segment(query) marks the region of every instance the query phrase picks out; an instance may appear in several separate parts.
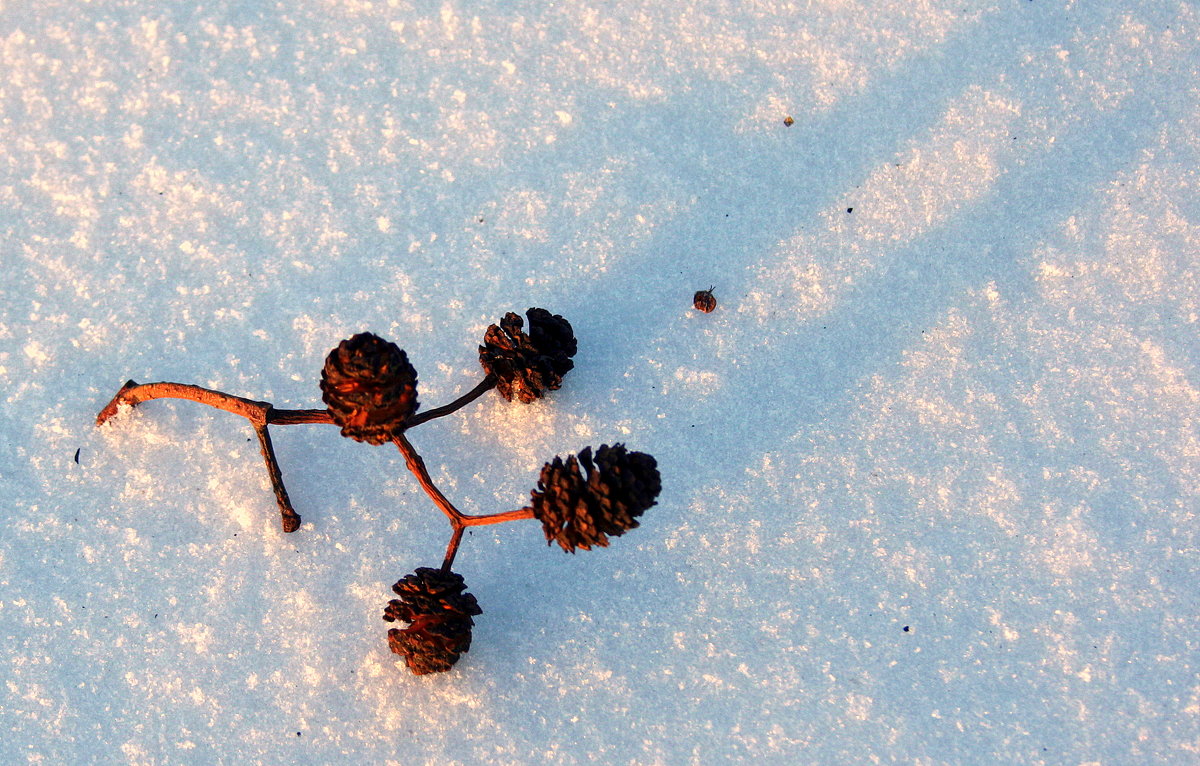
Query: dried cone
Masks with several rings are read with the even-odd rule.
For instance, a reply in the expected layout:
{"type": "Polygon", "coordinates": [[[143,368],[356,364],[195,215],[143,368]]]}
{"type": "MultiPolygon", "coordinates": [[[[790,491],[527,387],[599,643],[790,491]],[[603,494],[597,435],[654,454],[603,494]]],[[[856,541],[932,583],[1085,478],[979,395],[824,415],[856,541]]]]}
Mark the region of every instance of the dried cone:
{"type": "Polygon", "coordinates": [[[561,316],[540,308],[531,308],[526,311],[529,322],[529,334],[522,331],[524,322],[518,314],[510,312],[496,325],[490,325],[485,333],[484,344],[479,347],[480,361],[484,371],[497,377],[497,391],[508,400],[515,398],[527,403],[544,396],[546,391],[560,388],[563,376],[575,366],[571,359],[577,351],[577,343],[570,323],[561,316]]]}
{"type": "Polygon", "coordinates": [[[320,385],[323,399],[333,419],[341,428],[342,435],[356,440],[373,444],[386,443],[403,430],[405,421],[417,410],[417,373],[408,360],[405,352],[394,344],[371,333],[360,333],[340,343],[326,358],[320,385]]]}
{"type": "Polygon", "coordinates": [[[388,638],[391,651],[404,657],[409,670],[418,675],[448,671],[470,647],[473,616],[483,613],[474,596],[466,592],[463,577],[452,572],[429,568],[419,568],[394,584],[393,591],[401,598],[390,601],[383,617],[386,622],[402,621],[410,623],[406,628],[389,630],[388,638]]]}
{"type": "Polygon", "coordinates": [[[564,461],[559,457],[544,465],[536,488],[531,492],[533,515],[541,521],[548,544],[556,541],[565,551],[573,553],[578,547],[588,551],[593,546],[608,546],[608,536],[618,536],[638,525],[636,518],[655,503],[661,488],[661,479],[654,457],[640,452],[628,452],[622,444],[600,446],[593,457],[590,446],[564,461]],[[586,479],[580,469],[581,464],[586,471],[586,479]]]}

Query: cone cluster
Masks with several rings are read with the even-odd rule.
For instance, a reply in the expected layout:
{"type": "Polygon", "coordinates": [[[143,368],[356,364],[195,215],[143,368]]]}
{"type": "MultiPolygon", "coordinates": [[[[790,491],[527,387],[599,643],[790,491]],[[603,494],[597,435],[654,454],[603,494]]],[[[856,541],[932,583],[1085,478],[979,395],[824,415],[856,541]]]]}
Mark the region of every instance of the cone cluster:
{"type": "Polygon", "coordinates": [[[423,567],[399,580],[392,588],[399,598],[390,601],[382,618],[389,622],[401,621],[411,623],[404,629],[392,628],[388,633],[389,646],[393,652],[404,657],[408,668],[416,675],[448,671],[470,647],[473,616],[483,613],[474,596],[466,592],[463,578],[456,573],[423,567]]]}
{"type": "Polygon", "coordinates": [[[394,344],[371,333],[360,333],[342,342],[328,354],[323,368],[321,382],[322,398],[335,422],[340,426],[342,435],[363,442],[374,444],[386,443],[403,430],[405,421],[417,410],[417,372],[409,362],[406,353],[394,344]]]}
{"type": "Polygon", "coordinates": [[[485,332],[484,345],[479,347],[480,361],[484,371],[497,377],[497,391],[510,401],[515,397],[526,404],[544,396],[546,391],[560,388],[563,376],[575,366],[572,359],[577,350],[577,342],[570,323],[561,316],[540,308],[529,308],[526,313],[529,320],[529,332],[523,332],[524,322],[518,314],[509,311],[497,325],[490,325],[485,332]]]}
{"type": "Polygon", "coordinates": [[[564,551],[573,552],[578,549],[590,550],[592,546],[608,546],[608,536],[618,536],[638,526],[637,517],[654,504],[661,489],[661,480],[655,459],[648,454],[627,451],[622,444],[600,446],[593,457],[591,447],[584,448],[577,456],[571,455],[564,461],[560,456],[544,465],[536,488],[531,493],[533,515],[541,522],[548,543],[557,542],[564,551]]]}

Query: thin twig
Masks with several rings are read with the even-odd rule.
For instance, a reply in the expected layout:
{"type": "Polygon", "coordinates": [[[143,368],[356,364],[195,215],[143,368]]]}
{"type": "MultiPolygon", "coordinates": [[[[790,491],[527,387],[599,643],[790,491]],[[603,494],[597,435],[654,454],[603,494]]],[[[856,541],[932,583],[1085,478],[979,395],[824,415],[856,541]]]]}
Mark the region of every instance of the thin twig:
{"type": "Polygon", "coordinates": [[[284,410],[272,408],[268,414],[268,424],[275,425],[318,424],[335,424],[332,416],[327,409],[312,409],[284,410]]]}
{"type": "Polygon", "coordinates": [[[531,518],[533,518],[532,508],[525,508],[493,514],[474,515],[461,512],[449,501],[433,482],[422,458],[404,434],[397,434],[393,440],[404,457],[407,465],[425,491],[451,522],[452,526],[481,526],[531,518]]]}
{"type": "Polygon", "coordinates": [[[281,520],[283,532],[288,533],[294,532],[301,526],[301,518],[294,510],[283,482],[281,472],[273,448],[267,425],[255,425],[255,431],[258,436],[262,453],[281,514],[281,520]]]}
{"type": "Polygon", "coordinates": [[[129,379],[97,416],[97,425],[102,425],[117,413],[120,406],[124,404],[134,406],[145,401],[161,398],[175,398],[191,400],[244,417],[255,425],[266,424],[270,403],[252,400],[193,385],[168,382],[160,382],[141,384],[129,379]]]}
{"type": "Polygon", "coordinates": [[[416,478],[421,486],[437,506],[447,516],[453,527],[461,526],[466,515],[460,512],[442,493],[433,482],[422,458],[404,434],[395,434],[393,440],[406,461],[406,465],[416,478]]]}
{"type": "Polygon", "coordinates": [[[462,538],[465,526],[454,526],[453,533],[449,542],[442,566],[441,568],[443,572],[450,572],[462,538]]]}
{"type": "Polygon", "coordinates": [[[464,515],[462,518],[463,525],[468,527],[473,526],[481,526],[533,518],[532,508],[527,507],[515,510],[492,514],[478,515],[464,515]]]}
{"type": "Polygon", "coordinates": [[[420,413],[414,415],[405,422],[405,428],[411,428],[433,419],[449,415],[478,398],[483,394],[496,386],[497,379],[493,374],[489,374],[471,390],[449,404],[420,413]]]}
{"type": "Polygon", "coordinates": [[[176,398],[194,401],[244,417],[252,424],[258,437],[262,454],[280,511],[283,531],[288,533],[296,531],[301,526],[301,519],[292,506],[285,487],[267,428],[269,422],[284,424],[291,422],[321,422],[314,420],[295,420],[296,413],[312,413],[318,411],[281,411],[282,418],[276,418],[271,403],[247,399],[193,385],[168,382],[141,384],[129,379],[97,416],[97,426],[102,425],[117,413],[121,405],[136,406],[142,402],[160,398],[176,398]]]}

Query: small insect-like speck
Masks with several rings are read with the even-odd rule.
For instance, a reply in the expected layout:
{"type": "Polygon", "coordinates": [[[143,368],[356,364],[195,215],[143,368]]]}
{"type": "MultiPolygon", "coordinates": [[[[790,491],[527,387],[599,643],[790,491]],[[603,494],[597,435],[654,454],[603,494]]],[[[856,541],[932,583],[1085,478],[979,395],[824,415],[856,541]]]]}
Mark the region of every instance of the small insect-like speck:
{"type": "Polygon", "coordinates": [[[716,308],[717,302],[713,294],[713,286],[705,290],[698,291],[694,294],[693,303],[695,309],[705,313],[710,313],[716,308]]]}

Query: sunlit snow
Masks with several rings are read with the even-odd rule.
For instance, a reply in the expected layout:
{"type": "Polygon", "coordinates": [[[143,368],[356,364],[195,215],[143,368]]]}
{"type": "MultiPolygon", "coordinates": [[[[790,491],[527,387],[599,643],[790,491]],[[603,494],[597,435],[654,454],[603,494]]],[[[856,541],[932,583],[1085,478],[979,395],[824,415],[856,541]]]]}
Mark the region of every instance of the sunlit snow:
{"type": "Polygon", "coordinates": [[[1185,0],[808,1],[526,2],[48,0],[0,3],[0,642],[0,763],[786,764],[1179,764],[1200,762],[1200,344],[1200,10],[1185,0]],[[450,529],[392,449],[355,444],[327,425],[272,428],[287,487],[305,525],[285,536],[253,433],[244,420],[188,401],[149,401],[96,429],[94,417],[127,379],[190,382],[290,408],[317,407],[323,357],[343,337],[368,329],[400,344],[418,370],[422,407],[444,405],[479,382],[477,348],[489,323],[536,305],[568,317],[580,342],[574,370],[549,398],[527,407],[493,395],[409,433],[441,489],[467,514],[521,508],[544,460],[615,440],[657,456],[665,490],[639,527],[605,548],[566,556],[532,521],[472,529],[455,564],[482,607],[471,649],[450,673],[415,678],[388,649],[382,612],[398,577],[441,561],[450,529]],[[715,286],[714,313],[692,309],[693,292],[715,286]]]}

